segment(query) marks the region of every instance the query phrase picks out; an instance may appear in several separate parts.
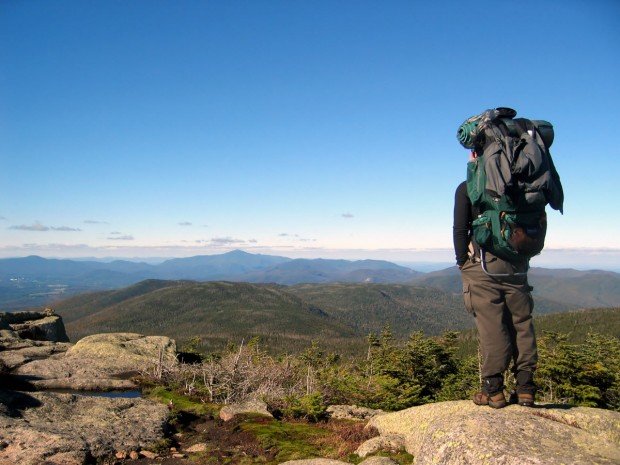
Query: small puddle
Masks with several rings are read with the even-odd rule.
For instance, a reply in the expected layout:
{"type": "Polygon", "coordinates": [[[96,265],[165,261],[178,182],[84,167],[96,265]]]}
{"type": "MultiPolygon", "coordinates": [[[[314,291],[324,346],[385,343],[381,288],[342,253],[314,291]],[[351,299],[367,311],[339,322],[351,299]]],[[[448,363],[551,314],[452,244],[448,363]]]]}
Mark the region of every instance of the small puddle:
{"type": "Polygon", "coordinates": [[[61,389],[51,389],[49,390],[38,391],[41,392],[48,392],[70,394],[81,396],[90,397],[120,398],[141,398],[142,394],[140,390],[114,391],[85,391],[81,390],[61,389]]]}

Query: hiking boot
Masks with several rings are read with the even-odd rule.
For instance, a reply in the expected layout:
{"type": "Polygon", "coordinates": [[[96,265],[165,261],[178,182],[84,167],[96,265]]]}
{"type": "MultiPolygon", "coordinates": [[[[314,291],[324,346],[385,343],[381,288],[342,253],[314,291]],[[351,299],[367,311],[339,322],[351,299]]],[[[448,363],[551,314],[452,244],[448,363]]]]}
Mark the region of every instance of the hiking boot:
{"type": "Polygon", "coordinates": [[[487,405],[493,408],[497,409],[505,407],[507,404],[503,391],[490,395],[483,392],[478,392],[474,395],[472,401],[477,405],[487,405]]]}
{"type": "Polygon", "coordinates": [[[535,404],[535,397],[533,394],[529,393],[517,393],[517,403],[522,406],[529,407],[533,407],[535,404]]]}
{"type": "Polygon", "coordinates": [[[534,394],[528,393],[518,393],[513,390],[510,394],[508,402],[510,404],[517,404],[522,406],[531,407],[535,406],[535,398],[534,394]]]}

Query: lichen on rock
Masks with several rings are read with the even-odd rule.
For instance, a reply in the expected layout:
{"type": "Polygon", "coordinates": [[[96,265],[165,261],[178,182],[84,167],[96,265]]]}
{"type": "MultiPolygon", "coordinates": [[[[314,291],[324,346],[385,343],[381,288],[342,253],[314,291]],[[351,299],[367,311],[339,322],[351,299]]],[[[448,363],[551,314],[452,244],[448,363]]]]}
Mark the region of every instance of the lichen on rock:
{"type": "Polygon", "coordinates": [[[266,402],[254,399],[256,400],[249,400],[245,402],[227,405],[222,408],[219,413],[219,417],[224,421],[230,421],[238,415],[245,414],[257,414],[272,417],[272,414],[268,411],[266,402]]]}
{"type": "Polygon", "coordinates": [[[131,389],[136,387],[135,383],[129,379],[145,370],[155,370],[158,364],[168,366],[176,364],[176,345],[173,339],[162,336],[147,336],[131,333],[110,333],[89,336],[79,341],[73,346],[65,348],[66,353],[61,356],[31,360],[18,366],[14,371],[15,375],[32,378],[30,382],[36,389],[58,389],[97,390],[101,391],[131,389]]]}
{"type": "Polygon", "coordinates": [[[381,435],[402,435],[405,439],[405,450],[415,457],[414,464],[436,464],[475,465],[488,464],[519,465],[526,463],[545,465],[590,464],[608,465],[620,463],[620,413],[606,410],[581,407],[540,408],[530,408],[513,405],[500,410],[477,406],[469,401],[455,401],[429,404],[375,417],[367,425],[377,428],[381,435]]]}
{"type": "Polygon", "coordinates": [[[0,391],[0,400],[12,410],[13,415],[0,415],[0,441],[7,444],[0,451],[0,464],[38,465],[43,463],[82,464],[90,457],[94,458],[111,456],[117,450],[139,450],[162,438],[169,411],[165,406],[142,399],[115,399],[43,392],[23,393],[0,391]]]}

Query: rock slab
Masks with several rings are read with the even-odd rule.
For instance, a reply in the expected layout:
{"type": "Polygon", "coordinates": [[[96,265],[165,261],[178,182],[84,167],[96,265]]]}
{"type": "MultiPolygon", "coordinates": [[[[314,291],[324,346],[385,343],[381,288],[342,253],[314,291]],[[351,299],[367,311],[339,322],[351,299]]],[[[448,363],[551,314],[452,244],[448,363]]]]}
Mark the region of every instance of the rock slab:
{"type": "Polygon", "coordinates": [[[46,393],[20,393],[12,391],[0,391],[0,400],[10,411],[0,415],[0,443],[7,445],[0,450],[0,465],[18,464],[23,465],[81,465],[89,460],[111,456],[118,450],[137,450],[148,447],[164,436],[164,429],[169,411],[165,406],[142,399],[127,399],[78,396],[70,394],[46,393]]]}
{"type": "Polygon", "coordinates": [[[469,401],[453,401],[425,405],[374,417],[367,425],[378,429],[381,436],[394,435],[403,437],[406,451],[413,455],[415,465],[435,464],[440,465],[521,465],[525,463],[540,465],[564,465],[575,464],[610,465],[620,463],[620,413],[606,410],[582,407],[566,408],[555,408],[550,407],[528,408],[515,405],[499,410],[477,406],[469,401]]]}
{"type": "MultiPolygon", "coordinates": [[[[13,374],[29,379],[29,383],[36,389],[56,389],[95,390],[99,391],[132,389],[137,386],[129,379],[144,370],[155,370],[157,365],[168,366],[176,364],[176,345],[173,339],[162,336],[147,336],[131,333],[107,333],[85,337],[72,346],[64,347],[65,353],[40,359],[38,357],[18,365],[13,374]]],[[[42,343],[43,344],[54,344],[50,347],[36,347],[38,351],[58,349],[58,343],[42,343]]],[[[15,353],[24,352],[22,348],[15,353]]]]}
{"type": "Polygon", "coordinates": [[[341,419],[365,421],[377,415],[383,414],[385,411],[378,409],[372,409],[364,407],[359,407],[355,405],[330,405],[327,409],[327,413],[334,419],[341,419]]]}
{"type": "Polygon", "coordinates": [[[222,408],[219,413],[219,417],[224,421],[231,421],[235,416],[243,414],[258,414],[270,417],[273,415],[268,411],[266,402],[258,400],[250,400],[245,402],[241,403],[227,405],[222,408]]]}
{"type": "Polygon", "coordinates": [[[16,332],[20,338],[40,341],[69,342],[62,319],[59,315],[56,315],[52,309],[47,308],[41,312],[24,311],[20,312],[0,312],[0,329],[11,330],[16,332]]]}

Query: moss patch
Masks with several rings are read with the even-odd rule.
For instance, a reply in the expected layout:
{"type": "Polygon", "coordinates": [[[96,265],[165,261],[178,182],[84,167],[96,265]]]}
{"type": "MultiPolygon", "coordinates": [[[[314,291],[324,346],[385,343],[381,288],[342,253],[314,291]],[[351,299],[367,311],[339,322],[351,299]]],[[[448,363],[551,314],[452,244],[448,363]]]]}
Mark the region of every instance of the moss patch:
{"type": "MultiPolygon", "coordinates": [[[[186,448],[198,443],[205,444],[204,452],[191,453],[186,458],[180,459],[167,458],[165,463],[196,465],[249,465],[253,464],[274,465],[290,460],[314,458],[330,458],[356,464],[364,460],[353,453],[361,443],[377,434],[373,429],[364,429],[364,423],[340,420],[318,423],[310,423],[302,420],[282,421],[259,415],[246,414],[237,416],[232,421],[224,422],[218,418],[219,405],[205,403],[187,396],[181,395],[170,389],[155,387],[146,393],[147,397],[172,406],[173,417],[171,423],[171,432],[178,433],[150,448],[166,456],[166,449],[173,445],[182,451],[186,448]]],[[[405,453],[399,454],[382,454],[394,459],[401,465],[412,463],[412,456],[405,453]]]]}
{"type": "Polygon", "coordinates": [[[193,399],[190,397],[179,394],[169,389],[160,386],[150,390],[145,394],[149,398],[154,399],[166,404],[171,405],[173,411],[179,412],[180,411],[191,413],[197,415],[202,415],[213,416],[217,415],[219,408],[217,405],[213,404],[204,403],[197,399],[193,399]]]}
{"type": "Polygon", "coordinates": [[[312,424],[293,422],[283,422],[275,420],[266,420],[254,418],[239,425],[240,430],[251,433],[257,439],[269,458],[271,458],[270,462],[278,463],[282,461],[317,457],[332,457],[334,452],[331,447],[321,448],[320,439],[332,433],[328,430],[312,424]]]}

